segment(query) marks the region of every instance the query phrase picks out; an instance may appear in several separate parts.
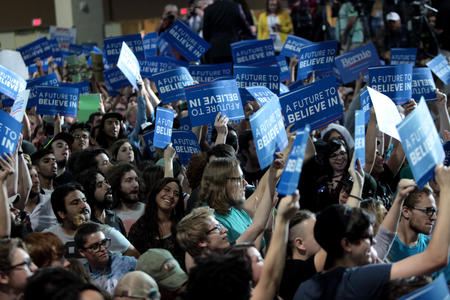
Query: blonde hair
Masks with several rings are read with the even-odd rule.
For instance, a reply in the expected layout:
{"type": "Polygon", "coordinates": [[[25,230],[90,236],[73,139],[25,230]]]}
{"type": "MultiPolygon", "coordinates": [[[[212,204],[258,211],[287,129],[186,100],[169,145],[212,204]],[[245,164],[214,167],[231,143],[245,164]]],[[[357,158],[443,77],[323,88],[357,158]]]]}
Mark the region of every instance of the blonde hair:
{"type": "Polygon", "coordinates": [[[214,210],[207,206],[193,209],[190,213],[180,220],[177,226],[177,238],[178,242],[182,248],[186,251],[193,257],[198,256],[202,254],[202,249],[199,245],[199,243],[207,240],[208,233],[210,221],[210,217],[214,217],[214,210]]]}

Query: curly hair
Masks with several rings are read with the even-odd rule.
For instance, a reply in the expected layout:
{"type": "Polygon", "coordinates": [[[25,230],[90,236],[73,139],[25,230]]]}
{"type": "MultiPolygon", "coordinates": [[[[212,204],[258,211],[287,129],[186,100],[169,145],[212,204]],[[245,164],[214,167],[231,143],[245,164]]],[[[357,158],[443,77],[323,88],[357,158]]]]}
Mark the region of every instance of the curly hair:
{"type": "Polygon", "coordinates": [[[122,178],[124,174],[131,171],[135,172],[138,178],[139,188],[139,200],[142,195],[142,186],[141,182],[140,173],[138,169],[134,165],[127,162],[119,162],[117,165],[111,166],[107,172],[106,177],[112,188],[112,193],[114,201],[112,207],[113,208],[118,207],[120,203],[121,193],[121,184],[122,178]]]}

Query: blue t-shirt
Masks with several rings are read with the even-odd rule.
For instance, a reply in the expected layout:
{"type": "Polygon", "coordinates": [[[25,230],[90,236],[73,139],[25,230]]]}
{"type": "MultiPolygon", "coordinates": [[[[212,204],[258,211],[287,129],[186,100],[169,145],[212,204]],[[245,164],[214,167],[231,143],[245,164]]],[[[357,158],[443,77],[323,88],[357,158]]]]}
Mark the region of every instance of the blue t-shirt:
{"type": "Polygon", "coordinates": [[[384,285],[390,280],[391,264],[373,264],[349,269],[341,267],[336,268],[328,272],[317,274],[310,279],[301,284],[293,299],[296,300],[311,300],[318,299],[325,300],[337,299],[341,300],[352,299],[359,299],[363,300],[378,299],[384,285]]]}
{"type": "Polygon", "coordinates": [[[102,288],[112,295],[117,284],[120,279],[126,274],[130,272],[135,270],[137,262],[136,258],[128,256],[124,256],[116,254],[110,253],[110,259],[109,264],[106,269],[102,270],[91,270],[88,263],[85,263],[85,267],[91,278],[93,280],[102,288]]]}
{"type": "MultiPolygon", "coordinates": [[[[396,236],[388,255],[388,259],[393,262],[396,262],[411,256],[417,254],[424,252],[428,245],[430,240],[429,236],[423,234],[419,234],[418,243],[414,246],[408,246],[402,243],[400,239],[396,236]]],[[[436,277],[442,273],[444,273],[447,282],[450,282],[450,265],[447,265],[445,268],[439,271],[432,274],[432,278],[436,277]]]]}

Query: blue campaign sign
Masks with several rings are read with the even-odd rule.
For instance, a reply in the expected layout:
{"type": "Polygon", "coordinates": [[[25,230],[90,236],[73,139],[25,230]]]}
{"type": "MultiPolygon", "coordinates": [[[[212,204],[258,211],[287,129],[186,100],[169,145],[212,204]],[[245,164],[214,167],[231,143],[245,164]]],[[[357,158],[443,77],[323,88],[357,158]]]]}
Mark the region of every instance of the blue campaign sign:
{"type": "Polygon", "coordinates": [[[338,91],[334,76],[331,76],[307,85],[280,96],[280,102],[284,116],[288,125],[295,123],[294,128],[301,128],[310,123],[311,131],[322,127],[343,117],[342,105],[340,104],[338,91]]]}
{"type": "Polygon", "coordinates": [[[446,166],[450,166],[450,141],[448,141],[444,143],[443,146],[445,154],[444,165],[446,166]]]}
{"type": "Polygon", "coordinates": [[[142,42],[141,34],[133,34],[129,35],[107,38],[104,39],[104,50],[108,64],[112,65],[117,63],[120,53],[122,46],[122,42],[125,42],[135,55],[138,60],[144,60],[145,58],[144,50],[142,42]]]}
{"type": "Polygon", "coordinates": [[[57,57],[61,56],[61,49],[57,40],[55,39],[50,39],[49,38],[48,43],[51,49],[52,55],[54,58],[57,57]]]}
{"type": "Polygon", "coordinates": [[[89,94],[91,93],[90,88],[90,84],[88,80],[87,80],[80,82],[76,83],[72,83],[60,82],[59,85],[61,87],[65,87],[76,88],[79,90],[79,94],[89,94]]]}
{"type": "Polygon", "coordinates": [[[436,88],[434,80],[430,68],[413,68],[412,92],[412,97],[416,102],[420,102],[419,101],[422,96],[427,101],[432,101],[437,100],[436,91],[435,93],[436,88]]]}
{"type": "Polygon", "coordinates": [[[289,91],[291,91],[301,87],[305,85],[303,85],[303,80],[298,80],[296,81],[291,83],[288,87],[289,91]]]}
{"type": "Polygon", "coordinates": [[[18,122],[22,122],[25,112],[30,93],[30,90],[22,90],[18,95],[11,109],[10,115],[15,118],[18,122]]]}
{"type": "Polygon", "coordinates": [[[5,95],[1,93],[0,94],[0,99],[2,103],[2,105],[4,108],[11,107],[13,104],[15,100],[10,98],[5,95]]]}
{"type": "Polygon", "coordinates": [[[260,168],[263,169],[270,165],[274,159],[274,155],[277,150],[282,151],[288,143],[286,132],[279,102],[275,99],[267,103],[255,113],[250,116],[250,122],[260,168]]]}
{"type": "Polygon", "coordinates": [[[280,83],[280,95],[285,93],[289,92],[289,88],[285,85],[286,84],[280,83]]]}
{"type": "Polygon", "coordinates": [[[272,39],[268,39],[264,40],[248,40],[237,42],[231,44],[231,49],[234,65],[245,65],[249,66],[251,65],[255,66],[276,64],[276,59],[274,47],[272,39]]]}
{"type": "Polygon", "coordinates": [[[437,279],[426,285],[416,290],[411,293],[400,298],[397,300],[429,300],[448,299],[450,298],[449,291],[446,279],[444,274],[440,274],[437,279]]]}
{"type": "Polygon", "coordinates": [[[198,142],[197,137],[192,131],[188,131],[174,130],[172,133],[172,143],[175,150],[179,157],[181,163],[186,166],[189,162],[191,155],[197,153],[201,152],[198,142]]]}
{"type": "Polygon", "coordinates": [[[80,55],[84,54],[84,50],[82,46],[80,45],[74,44],[70,44],[69,47],[69,51],[75,55],[80,55]]]}
{"type": "Polygon", "coordinates": [[[145,35],[143,39],[143,47],[146,60],[147,59],[150,59],[149,58],[157,55],[158,32],[153,32],[145,35]]]}
{"type": "Polygon", "coordinates": [[[202,38],[194,31],[188,27],[185,23],[178,19],[162,36],[175,50],[179,51],[181,55],[190,61],[199,61],[203,54],[212,46],[202,38]]]}
{"type": "Polygon", "coordinates": [[[292,35],[288,35],[288,37],[280,53],[280,56],[293,57],[296,55],[299,56],[301,49],[302,48],[309,45],[313,44],[314,43],[310,41],[300,37],[292,35]]]}
{"type": "Polygon", "coordinates": [[[280,87],[280,70],[278,66],[265,66],[261,67],[243,66],[238,66],[234,65],[234,75],[244,104],[252,100],[251,96],[246,92],[245,87],[254,86],[262,86],[266,87],[274,93],[278,95],[280,87]]]}
{"type": "Polygon", "coordinates": [[[370,118],[370,110],[373,105],[372,104],[368,90],[365,87],[360,93],[360,102],[361,110],[363,111],[364,115],[365,124],[367,124],[369,122],[370,118]]]}
{"type": "Polygon", "coordinates": [[[365,116],[363,110],[356,110],[355,113],[355,136],[354,143],[355,159],[355,163],[358,158],[361,164],[361,167],[364,168],[365,166],[365,116]]]}
{"type": "Polygon", "coordinates": [[[194,65],[189,65],[188,69],[193,79],[200,83],[205,82],[209,82],[221,77],[228,76],[232,77],[233,73],[232,63],[224,63],[220,64],[216,64],[194,65]]]}
{"type": "Polygon", "coordinates": [[[177,67],[188,67],[189,63],[168,57],[160,56],[155,56],[143,61],[139,61],[140,65],[141,75],[143,78],[147,78],[152,79],[154,74],[166,71],[173,69],[177,67]]]}
{"type": "Polygon", "coordinates": [[[15,152],[22,128],[22,124],[4,111],[0,109],[0,155],[7,153],[13,154],[15,152]]]}
{"type": "Polygon", "coordinates": [[[55,115],[59,113],[62,116],[73,117],[77,117],[78,99],[78,89],[74,88],[48,87],[36,87],[37,99],[37,109],[35,113],[45,115],[55,115]]]}
{"type": "Polygon", "coordinates": [[[297,132],[294,143],[291,150],[284,170],[277,188],[277,193],[283,195],[292,195],[297,188],[302,168],[304,155],[309,134],[310,130],[310,126],[306,125],[303,129],[297,132]]]}
{"type": "Polygon", "coordinates": [[[233,78],[232,80],[222,80],[198,84],[185,88],[186,97],[188,106],[189,115],[192,127],[208,124],[213,124],[218,111],[224,114],[231,120],[239,120],[244,118],[244,114],[241,100],[236,82],[233,78]]]}
{"type": "Polygon", "coordinates": [[[336,57],[335,61],[335,65],[340,75],[341,79],[344,84],[348,83],[357,79],[360,77],[360,73],[367,73],[368,68],[379,64],[380,60],[378,54],[374,45],[370,43],[347,53],[343,55],[336,57]]]}
{"type": "MultiPolygon", "coordinates": [[[[201,152],[197,139],[196,135],[191,131],[174,130],[172,133],[172,139],[171,139],[173,147],[178,155],[181,163],[186,166],[189,162],[191,155],[197,153],[201,152]]],[[[143,137],[148,149],[151,153],[154,152],[153,140],[154,130],[144,134],[143,137]]]]}
{"type": "Polygon", "coordinates": [[[29,65],[35,62],[33,61],[38,58],[42,59],[48,57],[52,55],[52,50],[50,46],[46,37],[44,37],[17,49],[21,54],[24,61],[26,65],[29,65]]]}
{"type": "Polygon", "coordinates": [[[303,47],[300,51],[300,53],[298,56],[298,68],[297,79],[306,79],[312,71],[321,72],[331,71],[333,69],[335,58],[337,52],[338,42],[334,40],[332,41],[328,41],[317,43],[303,47]]]}
{"type": "Polygon", "coordinates": [[[17,95],[26,88],[26,81],[19,75],[5,67],[0,64],[0,92],[13,99],[16,99],[17,95]]]}
{"type": "Polygon", "coordinates": [[[441,54],[440,54],[434,58],[430,61],[426,63],[426,64],[437,77],[447,86],[450,82],[450,67],[448,62],[446,58],[441,54]]]}
{"type": "Polygon", "coordinates": [[[410,64],[414,65],[416,60],[417,50],[417,48],[392,48],[391,50],[390,61],[390,65],[406,64],[410,64]]]}
{"type": "Polygon", "coordinates": [[[172,132],[174,116],[174,111],[160,107],[158,107],[156,113],[155,128],[155,132],[153,140],[153,146],[159,148],[164,149],[171,141],[172,132]]]}
{"type": "Polygon", "coordinates": [[[280,70],[280,81],[286,81],[290,80],[291,76],[290,70],[285,57],[283,56],[277,56],[276,58],[278,66],[279,66],[280,70]]]}
{"type": "Polygon", "coordinates": [[[27,80],[27,89],[30,89],[30,93],[27,105],[27,108],[33,107],[37,105],[37,93],[35,88],[39,86],[49,86],[58,87],[60,83],[59,82],[56,73],[51,73],[51,74],[33,79],[27,80]]]}
{"type": "Polygon", "coordinates": [[[434,169],[437,164],[443,162],[445,155],[439,136],[425,101],[421,99],[417,107],[401,122],[396,126],[401,139],[403,148],[416,182],[420,190],[428,181],[434,178],[434,169]]]}
{"type": "Polygon", "coordinates": [[[113,95],[113,96],[117,95],[120,90],[123,86],[127,86],[129,85],[129,81],[128,80],[123,74],[118,67],[113,67],[113,68],[106,70],[103,71],[106,86],[109,94],[113,95]]]}
{"type": "Polygon", "coordinates": [[[261,86],[250,86],[252,87],[247,87],[245,88],[250,95],[261,105],[263,105],[273,100],[278,101],[279,101],[278,96],[271,91],[265,87],[261,86]]]}
{"type": "Polygon", "coordinates": [[[410,64],[401,64],[403,65],[389,66],[382,66],[369,68],[369,83],[370,87],[384,94],[394,101],[397,105],[401,105],[409,101],[412,97],[412,72],[413,66],[410,64]]]}
{"type": "Polygon", "coordinates": [[[181,118],[179,119],[180,125],[180,130],[189,131],[192,129],[192,128],[189,117],[187,116],[188,117],[181,118]]]}
{"type": "Polygon", "coordinates": [[[132,86],[137,90],[139,90],[137,83],[140,73],[140,66],[138,61],[136,57],[124,41],[123,41],[120,55],[117,63],[117,67],[121,70],[132,86]]]}
{"type": "Polygon", "coordinates": [[[186,98],[184,87],[186,87],[194,84],[193,80],[187,69],[183,67],[178,67],[171,70],[159,73],[153,75],[153,79],[155,83],[159,93],[159,95],[163,103],[166,104],[180,100],[185,100],[186,98]]]}

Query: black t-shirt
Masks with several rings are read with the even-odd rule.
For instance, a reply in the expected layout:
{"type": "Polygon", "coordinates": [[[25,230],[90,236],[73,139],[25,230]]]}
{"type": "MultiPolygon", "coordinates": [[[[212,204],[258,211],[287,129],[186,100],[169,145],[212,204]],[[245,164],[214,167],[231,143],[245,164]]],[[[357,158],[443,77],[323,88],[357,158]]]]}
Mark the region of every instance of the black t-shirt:
{"type": "Polygon", "coordinates": [[[285,300],[292,300],[297,290],[301,283],[305,281],[310,279],[313,275],[317,273],[314,262],[315,254],[303,262],[303,260],[291,259],[286,260],[284,271],[280,286],[279,295],[285,300]]]}
{"type": "Polygon", "coordinates": [[[389,210],[392,204],[394,192],[398,182],[390,169],[387,164],[384,164],[384,171],[380,175],[377,181],[377,188],[376,195],[378,200],[382,201],[386,209],[389,210]]]}

